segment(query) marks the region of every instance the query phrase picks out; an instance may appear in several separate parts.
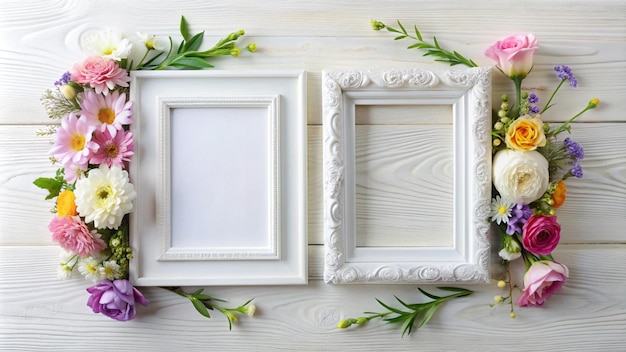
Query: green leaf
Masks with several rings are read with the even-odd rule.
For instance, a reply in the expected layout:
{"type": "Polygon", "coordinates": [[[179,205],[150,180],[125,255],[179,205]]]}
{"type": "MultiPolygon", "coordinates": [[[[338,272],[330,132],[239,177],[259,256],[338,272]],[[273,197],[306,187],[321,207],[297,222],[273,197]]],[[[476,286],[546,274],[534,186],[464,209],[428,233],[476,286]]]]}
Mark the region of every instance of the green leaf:
{"type": "Polygon", "coordinates": [[[414,28],[416,36],[419,39],[417,40],[423,41],[422,37],[416,25],[414,25],[414,28]]]}
{"type": "Polygon", "coordinates": [[[403,338],[405,334],[410,335],[410,334],[412,331],[414,322],[417,317],[417,314],[413,314],[410,319],[406,320],[404,324],[403,325],[403,329],[402,336],[403,338]]]}
{"type": "Polygon", "coordinates": [[[406,38],[406,35],[400,35],[402,36],[398,36],[393,39],[395,40],[400,40],[406,38]]]}
{"type": "Polygon", "coordinates": [[[433,304],[426,312],[420,323],[417,327],[418,329],[425,325],[431,318],[433,316],[437,309],[439,305],[440,304],[433,304]]]}
{"type": "Polygon", "coordinates": [[[180,32],[184,39],[185,40],[190,40],[188,39],[192,36],[191,35],[189,31],[189,26],[184,16],[181,16],[180,28],[180,32]]]}
{"type": "Polygon", "coordinates": [[[389,306],[384,303],[378,299],[376,297],[376,301],[380,304],[386,309],[397,314],[406,314],[408,313],[389,306]]]}
{"type": "Polygon", "coordinates": [[[193,305],[200,314],[208,318],[212,318],[211,317],[208,310],[204,304],[200,301],[192,298],[191,301],[193,305]]]}
{"type": "Polygon", "coordinates": [[[201,288],[202,289],[199,289],[191,293],[190,295],[195,297],[196,296],[199,294],[200,294],[205,290],[201,288]]]}
{"type": "Polygon", "coordinates": [[[38,178],[32,183],[38,187],[46,190],[50,193],[46,196],[45,200],[51,199],[58,196],[63,184],[64,183],[54,178],[38,178]]]}
{"type": "Polygon", "coordinates": [[[171,66],[179,68],[192,68],[194,69],[211,68],[215,67],[204,60],[205,59],[194,57],[183,57],[179,59],[174,59],[170,65],[171,66]]]}
{"type": "Polygon", "coordinates": [[[202,42],[204,34],[204,31],[195,35],[184,44],[184,49],[182,50],[186,52],[189,51],[196,51],[200,46],[202,42]]]}
{"type": "Polygon", "coordinates": [[[427,292],[420,288],[418,288],[419,291],[426,296],[432,299],[437,300],[441,298],[441,297],[431,294],[427,292]]]}
{"type": "Polygon", "coordinates": [[[408,34],[406,30],[399,20],[397,22],[403,34],[404,33],[405,35],[408,34]]]}
{"type": "Polygon", "coordinates": [[[437,289],[453,292],[464,292],[468,294],[470,294],[474,292],[472,291],[467,289],[454,287],[437,287],[437,289]]]}

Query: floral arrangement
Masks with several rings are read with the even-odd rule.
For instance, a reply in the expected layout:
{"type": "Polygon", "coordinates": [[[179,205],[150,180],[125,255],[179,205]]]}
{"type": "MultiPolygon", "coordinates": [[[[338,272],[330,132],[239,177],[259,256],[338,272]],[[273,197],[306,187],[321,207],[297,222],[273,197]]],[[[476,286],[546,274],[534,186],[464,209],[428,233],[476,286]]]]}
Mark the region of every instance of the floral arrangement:
{"type": "MultiPolygon", "coordinates": [[[[515,88],[515,98],[511,100],[507,94],[501,96],[500,108],[494,115],[492,134],[493,163],[492,167],[493,185],[490,217],[486,221],[492,222],[501,240],[499,255],[506,269],[504,278],[496,283],[501,290],[508,286],[508,296],[497,295],[494,300],[499,304],[510,303],[510,317],[515,318],[513,293],[515,285],[508,263],[521,259],[525,265],[524,286],[517,300],[518,306],[540,306],[563,286],[569,275],[568,268],[554,259],[552,253],[559,243],[561,228],[557,220],[556,211],[565,201],[567,189],[565,182],[570,177],[582,178],[583,172],[579,161],[584,158],[583,148],[569,137],[559,140],[559,135],[565,131],[570,132],[572,122],[587,111],[598,106],[599,100],[594,98],[578,113],[565,122],[556,126],[543,122],[542,117],[553,105],[553,100],[566,81],[574,89],[578,83],[569,66],[558,65],[554,67],[558,83],[546,103],[540,109],[538,96],[522,88],[522,82],[532,70],[534,55],[539,47],[534,34],[510,36],[493,44],[485,51],[485,55],[496,62],[495,68],[512,80],[515,88]]],[[[432,43],[425,40],[416,25],[410,34],[398,20],[398,28],[391,27],[379,21],[371,20],[372,29],[379,31],[384,29],[396,35],[395,40],[409,39],[416,42],[407,48],[425,50],[424,56],[433,56],[437,62],[475,67],[476,63],[457,52],[444,49],[434,36],[432,43]]],[[[380,317],[389,322],[404,322],[403,334],[411,331],[413,321],[421,309],[428,309],[418,327],[423,326],[434,312],[442,298],[419,291],[433,299],[432,306],[406,304],[398,299],[405,308],[413,309],[414,313],[404,312],[377,301],[390,312],[382,313],[365,313],[370,316],[340,321],[338,328],[344,328],[354,324],[364,324],[372,318],[380,317]],[[394,312],[397,316],[385,318],[394,312]]],[[[459,290],[458,294],[445,297],[454,298],[469,295],[460,289],[445,288],[449,290],[459,290]]]]}
{"type": "MultiPolygon", "coordinates": [[[[54,140],[50,153],[52,163],[58,166],[55,177],[36,179],[33,184],[48,191],[47,199],[56,199],[53,217],[48,226],[53,240],[63,249],[62,260],[58,269],[58,277],[68,279],[77,273],[96,284],[86,289],[90,296],[86,304],[96,313],[101,313],[115,320],[126,321],[135,318],[137,304],[149,305],[142,293],[129,282],[129,261],[133,256],[129,243],[128,220],[136,194],[127,170],[134,153],[134,139],[130,127],[133,123],[133,103],[128,96],[131,70],[200,69],[213,67],[206,59],[220,55],[239,56],[241,49],[234,43],[245,34],[243,30],[231,33],[207,50],[200,50],[204,32],[192,35],[183,16],[179,27],[183,40],[176,46],[170,36],[168,51],[154,35],[139,34],[139,43],[133,43],[122,34],[109,31],[90,34],[85,38],[84,47],[88,55],[84,60],[76,63],[55,82],[56,89],[48,89],[42,98],[42,102],[50,118],[60,123],[40,131],[39,135],[52,135],[54,140]]],[[[190,300],[201,315],[210,317],[208,310],[216,309],[226,316],[231,328],[239,313],[253,315],[256,307],[248,301],[237,308],[225,308],[217,303],[222,301],[197,291],[188,294],[179,288],[165,288],[190,300]]],[[[244,48],[250,52],[257,50],[252,42],[244,48]]]]}

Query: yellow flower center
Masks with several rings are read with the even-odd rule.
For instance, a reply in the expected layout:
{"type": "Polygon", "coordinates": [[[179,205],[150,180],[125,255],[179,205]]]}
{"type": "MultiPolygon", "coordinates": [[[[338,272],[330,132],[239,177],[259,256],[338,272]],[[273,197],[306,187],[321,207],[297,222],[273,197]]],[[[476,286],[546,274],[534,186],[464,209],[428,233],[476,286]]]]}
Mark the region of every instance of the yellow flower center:
{"type": "Polygon", "coordinates": [[[118,154],[118,146],[113,143],[106,147],[105,152],[108,157],[113,158],[117,156],[118,154]]]}
{"type": "Polygon", "coordinates": [[[508,208],[506,206],[502,205],[501,204],[498,208],[498,213],[501,215],[505,215],[507,212],[508,208]]]}
{"type": "Polygon", "coordinates": [[[109,55],[113,53],[114,49],[115,48],[108,48],[104,50],[103,54],[105,55],[109,55]]]}
{"type": "Polygon", "coordinates": [[[106,208],[109,204],[110,197],[113,193],[113,191],[110,185],[106,185],[106,186],[99,187],[96,192],[97,202],[98,207],[101,208],[106,208]]]}
{"type": "Polygon", "coordinates": [[[75,151],[79,151],[83,149],[86,141],[84,136],[80,135],[74,135],[71,140],[71,146],[75,151]]]}
{"type": "Polygon", "coordinates": [[[106,267],[105,265],[104,269],[104,273],[106,277],[114,277],[115,273],[113,269],[110,267],[106,267]]]}
{"type": "Polygon", "coordinates": [[[108,108],[103,108],[99,110],[98,114],[98,118],[101,123],[106,124],[112,124],[115,120],[115,113],[112,109],[108,108]]]}
{"type": "Polygon", "coordinates": [[[97,272],[98,271],[98,267],[90,264],[88,264],[87,266],[86,264],[86,268],[89,273],[93,274],[97,272]]]}

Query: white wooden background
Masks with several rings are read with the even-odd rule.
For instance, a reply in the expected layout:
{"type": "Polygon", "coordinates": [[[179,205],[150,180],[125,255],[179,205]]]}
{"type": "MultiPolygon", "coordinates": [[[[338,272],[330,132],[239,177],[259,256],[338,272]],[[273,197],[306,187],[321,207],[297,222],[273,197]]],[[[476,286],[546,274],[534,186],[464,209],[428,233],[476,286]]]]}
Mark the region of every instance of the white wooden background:
{"type": "MultiPolygon", "coordinates": [[[[487,351],[516,350],[613,351],[626,350],[626,118],[623,105],[626,94],[626,4],[623,0],[485,1],[450,0],[308,1],[299,0],[175,1],[80,0],[1,0],[0,9],[0,350],[9,350],[229,350],[388,350],[487,351]],[[244,40],[257,42],[259,50],[254,56],[243,55],[238,59],[217,59],[214,64],[223,69],[304,69],[308,71],[309,203],[309,285],[272,287],[210,287],[209,292],[237,304],[253,296],[259,308],[254,319],[243,319],[229,333],[225,319],[217,314],[211,321],[199,316],[188,302],[160,289],[143,289],[151,304],[132,322],[120,323],[92,313],[86,306],[85,281],[56,281],[57,250],[47,230],[51,204],[43,200],[44,193],[32,186],[32,180],[55,171],[47,162],[48,141],[35,137],[35,131],[49,120],[39,102],[40,95],[74,62],[82,58],[77,39],[85,30],[108,27],[131,34],[141,31],[164,36],[177,34],[180,15],[185,15],[195,31],[206,29],[207,42],[243,27],[248,33],[244,40]],[[343,330],[333,328],[340,319],[379,309],[373,297],[392,302],[394,294],[410,302],[417,298],[415,285],[330,286],[322,283],[321,178],[321,69],[407,67],[432,62],[415,51],[404,50],[408,42],[394,42],[390,34],[371,30],[369,22],[372,17],[391,24],[398,18],[408,25],[418,24],[426,38],[436,34],[442,44],[466,54],[482,65],[492,65],[482,54],[489,44],[509,34],[533,32],[542,46],[536,57],[534,71],[525,86],[536,88],[544,100],[554,82],[551,66],[559,64],[571,65],[579,81],[579,89],[565,88],[549,118],[562,121],[572,115],[593,96],[602,100],[599,108],[586,114],[574,127],[574,138],[585,146],[585,180],[569,182],[568,201],[558,214],[564,229],[556,257],[571,269],[571,277],[564,289],[541,308],[517,309],[517,319],[510,319],[506,307],[489,308],[493,295],[501,293],[492,285],[467,286],[477,294],[443,306],[426,327],[402,339],[397,328],[374,321],[365,327],[343,330]]],[[[506,79],[496,76],[494,90],[496,96],[510,87],[506,79]]]]}

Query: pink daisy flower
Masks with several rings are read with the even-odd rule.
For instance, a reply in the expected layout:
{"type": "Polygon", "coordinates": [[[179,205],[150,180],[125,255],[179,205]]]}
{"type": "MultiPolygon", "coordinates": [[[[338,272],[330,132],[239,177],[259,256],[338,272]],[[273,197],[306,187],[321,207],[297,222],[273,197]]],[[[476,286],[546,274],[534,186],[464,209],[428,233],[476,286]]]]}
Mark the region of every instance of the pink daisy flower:
{"type": "Polygon", "coordinates": [[[79,84],[85,84],[90,86],[95,89],[96,93],[107,95],[109,91],[114,89],[116,85],[122,87],[128,87],[130,79],[127,71],[121,68],[114,60],[105,58],[98,56],[90,56],[82,62],[74,64],[70,70],[71,80],[79,84]]]}
{"type": "Polygon", "coordinates": [[[86,169],[90,157],[98,148],[98,144],[92,141],[92,134],[95,129],[86,119],[77,117],[75,113],[71,113],[61,118],[61,126],[57,131],[56,140],[50,152],[66,169],[86,169]]]}
{"type": "Polygon", "coordinates": [[[78,255],[84,257],[94,254],[106,248],[104,241],[100,238],[100,234],[96,230],[89,231],[88,227],[84,224],[77,215],[72,217],[53,217],[48,227],[52,234],[52,240],[58,243],[61,247],[78,255]]]}
{"type": "Polygon", "coordinates": [[[105,131],[96,131],[95,133],[94,140],[99,146],[98,152],[94,153],[90,161],[91,164],[105,164],[109,167],[118,166],[124,169],[124,162],[129,162],[133,154],[134,156],[134,141],[132,132],[129,131],[119,130],[116,135],[112,137],[108,129],[103,130],[105,131]]]}
{"type": "Polygon", "coordinates": [[[107,129],[112,137],[115,137],[118,130],[121,130],[123,125],[133,124],[132,113],[132,101],[126,101],[126,94],[115,91],[110,94],[105,96],[97,93],[90,90],[86,90],[83,96],[83,100],[81,104],[81,114],[88,120],[91,125],[99,126],[101,132],[107,129]]]}

